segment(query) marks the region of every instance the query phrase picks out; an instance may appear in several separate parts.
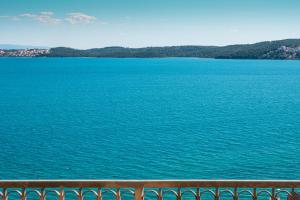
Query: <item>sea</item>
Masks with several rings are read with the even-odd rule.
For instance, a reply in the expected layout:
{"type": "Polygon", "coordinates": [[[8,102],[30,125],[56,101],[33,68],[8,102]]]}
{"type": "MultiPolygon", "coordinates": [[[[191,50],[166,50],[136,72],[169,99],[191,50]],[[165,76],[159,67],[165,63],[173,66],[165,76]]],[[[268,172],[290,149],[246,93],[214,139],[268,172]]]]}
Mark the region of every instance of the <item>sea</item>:
{"type": "Polygon", "coordinates": [[[264,60],[232,60],[189,58],[11,58],[0,58],[0,179],[300,179],[300,61],[264,60]]]}

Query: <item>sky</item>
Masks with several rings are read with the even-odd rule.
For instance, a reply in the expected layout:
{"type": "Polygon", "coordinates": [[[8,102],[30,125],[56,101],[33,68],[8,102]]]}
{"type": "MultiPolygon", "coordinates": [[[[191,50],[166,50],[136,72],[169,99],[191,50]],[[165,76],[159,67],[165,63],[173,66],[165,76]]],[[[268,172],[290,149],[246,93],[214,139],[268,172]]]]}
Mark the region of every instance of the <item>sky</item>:
{"type": "Polygon", "coordinates": [[[190,45],[216,45],[221,46],[230,44],[251,43],[262,41],[292,38],[300,38],[300,0],[0,0],[0,44],[34,45],[51,47],[62,46],[84,49],[96,47],[115,46],[134,47],[157,46],[190,45]]]}

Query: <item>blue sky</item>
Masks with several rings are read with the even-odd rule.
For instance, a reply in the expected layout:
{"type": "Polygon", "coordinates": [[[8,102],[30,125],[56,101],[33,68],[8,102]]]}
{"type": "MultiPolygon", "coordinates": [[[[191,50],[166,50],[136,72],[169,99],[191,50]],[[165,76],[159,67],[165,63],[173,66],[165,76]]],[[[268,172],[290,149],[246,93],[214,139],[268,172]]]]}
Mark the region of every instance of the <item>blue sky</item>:
{"type": "Polygon", "coordinates": [[[300,0],[50,0],[0,0],[0,43],[11,44],[54,46],[65,46],[79,48],[85,48],[111,46],[139,47],[148,46],[193,45],[224,45],[236,43],[251,43],[259,41],[289,38],[300,38],[300,0]]]}

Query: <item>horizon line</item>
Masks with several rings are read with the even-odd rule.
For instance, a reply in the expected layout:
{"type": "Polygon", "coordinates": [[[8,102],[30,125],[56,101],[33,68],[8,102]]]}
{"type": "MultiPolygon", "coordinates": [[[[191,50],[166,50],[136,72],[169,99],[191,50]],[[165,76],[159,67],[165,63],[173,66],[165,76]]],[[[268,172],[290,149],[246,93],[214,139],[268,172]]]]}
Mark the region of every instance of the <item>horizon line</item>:
{"type": "Polygon", "coordinates": [[[114,45],[114,46],[95,47],[87,48],[79,48],[67,46],[60,45],[58,46],[54,46],[50,47],[42,45],[32,45],[18,44],[14,44],[4,43],[0,44],[0,49],[5,50],[12,50],[31,49],[43,49],[62,48],[69,48],[79,50],[101,49],[106,48],[126,48],[133,49],[152,48],[157,48],[176,47],[182,47],[186,46],[201,47],[223,47],[239,45],[250,45],[267,42],[283,41],[288,40],[300,40],[300,36],[299,38],[291,38],[272,40],[267,40],[250,43],[236,43],[224,45],[195,45],[197,44],[176,45],[148,46],[137,47],[123,46],[114,45]],[[7,46],[19,46],[19,48],[7,48],[1,48],[1,46],[7,46]],[[22,46],[24,46],[24,48],[21,48],[22,46]],[[26,46],[29,48],[25,48],[26,46]]]}

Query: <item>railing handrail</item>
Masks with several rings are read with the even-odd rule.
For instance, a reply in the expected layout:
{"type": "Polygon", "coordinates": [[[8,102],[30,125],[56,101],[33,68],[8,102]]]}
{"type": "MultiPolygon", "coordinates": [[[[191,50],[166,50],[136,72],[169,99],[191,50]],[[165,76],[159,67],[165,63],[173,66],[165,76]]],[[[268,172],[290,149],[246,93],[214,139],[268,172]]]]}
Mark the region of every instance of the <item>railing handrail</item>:
{"type": "Polygon", "coordinates": [[[0,180],[0,188],[57,188],[61,187],[68,188],[101,188],[99,187],[108,188],[170,188],[174,188],[195,187],[199,188],[203,187],[226,188],[300,188],[300,180],[0,180]]]}

